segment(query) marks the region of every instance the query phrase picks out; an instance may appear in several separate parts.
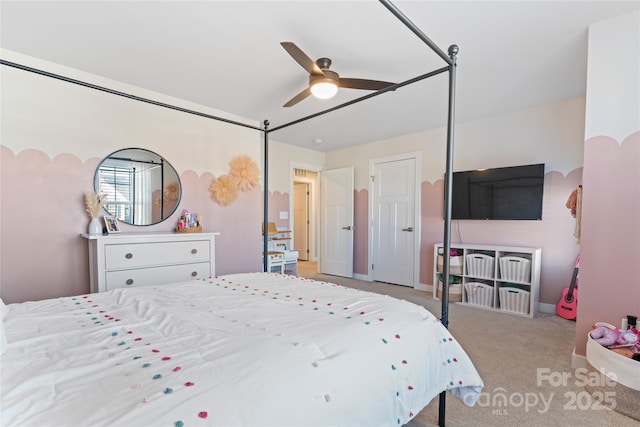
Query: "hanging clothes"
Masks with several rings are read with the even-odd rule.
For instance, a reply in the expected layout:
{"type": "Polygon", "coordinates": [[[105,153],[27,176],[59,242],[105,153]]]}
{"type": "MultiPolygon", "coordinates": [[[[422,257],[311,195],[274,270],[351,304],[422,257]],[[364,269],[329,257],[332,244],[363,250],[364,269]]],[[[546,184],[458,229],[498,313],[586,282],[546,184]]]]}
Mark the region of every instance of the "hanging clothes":
{"type": "Polygon", "coordinates": [[[574,232],[574,236],[579,244],[580,240],[581,226],[581,214],[582,192],[582,185],[579,185],[571,194],[568,199],[566,203],[566,207],[571,210],[571,214],[576,220],[576,224],[574,232]]]}
{"type": "Polygon", "coordinates": [[[578,188],[577,188],[572,191],[566,203],[566,207],[571,210],[571,214],[574,218],[576,217],[577,197],[578,192],[578,188]]]}

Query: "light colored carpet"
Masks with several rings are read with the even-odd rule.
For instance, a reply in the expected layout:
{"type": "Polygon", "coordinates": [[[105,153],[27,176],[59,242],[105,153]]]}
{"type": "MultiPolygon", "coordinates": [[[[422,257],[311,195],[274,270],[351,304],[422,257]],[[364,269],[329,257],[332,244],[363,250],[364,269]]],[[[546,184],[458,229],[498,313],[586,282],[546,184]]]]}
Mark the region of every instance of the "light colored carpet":
{"type": "MultiPolygon", "coordinates": [[[[571,369],[571,360],[575,339],[575,323],[550,314],[540,314],[532,319],[451,303],[449,311],[449,328],[473,361],[485,384],[485,388],[478,404],[470,409],[449,394],[446,400],[446,426],[513,426],[638,427],[640,422],[607,408],[585,390],[586,382],[605,381],[601,376],[571,369]]],[[[440,301],[432,299],[429,293],[402,286],[350,279],[316,273],[315,263],[300,262],[299,275],[389,295],[422,305],[440,318],[441,312],[440,301]]],[[[438,399],[437,397],[405,427],[422,427],[438,425],[438,399]]],[[[606,402],[615,402],[615,393],[606,402]]]]}

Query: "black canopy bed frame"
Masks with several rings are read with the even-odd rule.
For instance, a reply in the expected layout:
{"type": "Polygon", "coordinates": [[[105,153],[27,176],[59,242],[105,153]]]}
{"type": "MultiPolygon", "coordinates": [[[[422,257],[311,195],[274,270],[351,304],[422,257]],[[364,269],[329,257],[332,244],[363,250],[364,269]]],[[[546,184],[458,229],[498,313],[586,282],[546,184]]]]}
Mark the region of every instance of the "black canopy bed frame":
{"type": "MultiPolygon", "coordinates": [[[[449,72],[448,106],[445,182],[443,254],[449,254],[451,245],[451,190],[454,137],[456,75],[458,45],[451,45],[448,50],[448,54],[443,51],[431,40],[394,5],[388,0],[378,0],[385,7],[432,50],[446,62],[446,66],[408,80],[384,88],[336,106],[295,120],[272,128],[268,120],[264,120],[263,127],[256,126],[160,102],[100,86],[23,65],[13,62],[0,59],[0,64],[56,79],[150,104],[239,126],[254,129],[264,133],[264,207],[263,218],[264,224],[268,223],[268,175],[269,133],[277,131],[371,98],[445,72],[449,72]]],[[[441,323],[448,329],[449,297],[449,256],[443,256],[443,290],[441,300],[441,323]]],[[[445,426],[446,406],[446,391],[442,391],[439,397],[439,426],[445,426]]],[[[263,269],[267,272],[267,257],[263,257],[263,269]]],[[[263,253],[267,253],[267,240],[264,239],[263,253]]]]}

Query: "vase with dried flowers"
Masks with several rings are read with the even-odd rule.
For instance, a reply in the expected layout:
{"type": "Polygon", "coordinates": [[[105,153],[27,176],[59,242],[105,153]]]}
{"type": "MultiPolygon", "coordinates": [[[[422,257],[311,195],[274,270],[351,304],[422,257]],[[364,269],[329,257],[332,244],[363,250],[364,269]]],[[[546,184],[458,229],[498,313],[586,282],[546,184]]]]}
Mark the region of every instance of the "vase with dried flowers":
{"type": "Polygon", "coordinates": [[[106,198],[106,194],[97,194],[94,192],[85,192],[85,203],[86,211],[91,219],[89,226],[89,234],[102,234],[103,229],[102,224],[99,219],[99,215],[104,206],[104,202],[106,198]]]}

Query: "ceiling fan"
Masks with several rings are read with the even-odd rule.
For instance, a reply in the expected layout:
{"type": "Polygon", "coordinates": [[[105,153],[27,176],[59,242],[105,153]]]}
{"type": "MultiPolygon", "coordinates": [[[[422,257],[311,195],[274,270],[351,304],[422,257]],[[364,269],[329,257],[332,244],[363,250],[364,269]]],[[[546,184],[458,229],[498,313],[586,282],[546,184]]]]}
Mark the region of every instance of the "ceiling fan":
{"type": "Polygon", "coordinates": [[[368,90],[379,90],[394,84],[394,83],[384,81],[352,78],[341,78],[339,74],[329,69],[332,61],[328,58],[320,58],[314,62],[311,58],[302,51],[298,46],[291,42],[281,42],[282,46],[292,57],[297,62],[309,73],[309,87],[296,95],[282,106],[285,107],[290,107],[296,104],[312,94],[317,97],[323,99],[330,98],[336,94],[339,87],[344,88],[368,90]]]}

